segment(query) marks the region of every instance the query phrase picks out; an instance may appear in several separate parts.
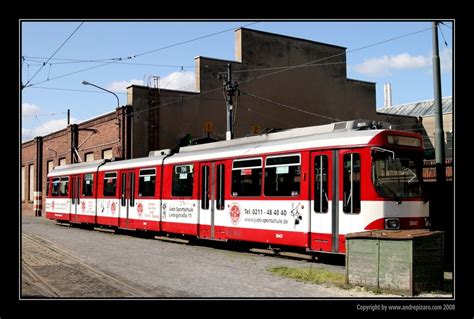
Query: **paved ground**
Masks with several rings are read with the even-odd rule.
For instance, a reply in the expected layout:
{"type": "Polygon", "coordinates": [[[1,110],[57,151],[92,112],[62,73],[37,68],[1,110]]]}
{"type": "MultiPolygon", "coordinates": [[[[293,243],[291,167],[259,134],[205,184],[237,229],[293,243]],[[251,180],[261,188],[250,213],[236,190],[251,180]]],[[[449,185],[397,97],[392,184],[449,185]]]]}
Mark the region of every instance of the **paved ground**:
{"type": "MultiPolygon", "coordinates": [[[[395,295],[375,294],[362,288],[345,289],[299,282],[270,273],[267,268],[277,266],[300,267],[322,267],[333,271],[344,272],[344,267],[340,266],[317,263],[313,261],[297,260],[229,250],[208,246],[182,244],[119,234],[107,233],[73,227],[63,227],[43,218],[22,216],[22,294],[23,298],[36,297],[65,297],[80,298],[89,297],[110,298],[121,297],[194,298],[329,298],[335,297],[348,298],[373,298],[400,297],[395,295]]],[[[450,294],[432,294],[427,297],[451,297],[450,294]]]]}

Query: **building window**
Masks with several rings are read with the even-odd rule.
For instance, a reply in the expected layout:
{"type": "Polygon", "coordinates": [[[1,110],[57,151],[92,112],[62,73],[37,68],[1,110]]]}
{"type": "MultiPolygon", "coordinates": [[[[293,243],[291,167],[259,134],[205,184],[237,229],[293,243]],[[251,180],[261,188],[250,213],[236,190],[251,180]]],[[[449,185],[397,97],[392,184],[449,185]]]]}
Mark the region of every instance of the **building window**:
{"type": "Polygon", "coordinates": [[[139,191],[138,195],[139,197],[150,196],[154,196],[155,194],[156,171],[155,169],[141,169],[139,173],[139,191]]]}
{"type": "Polygon", "coordinates": [[[264,194],[267,196],[298,196],[300,192],[300,178],[301,172],[300,155],[295,155],[266,157],[264,194]]]}
{"type": "Polygon", "coordinates": [[[104,182],[103,195],[106,196],[116,196],[117,172],[113,172],[111,173],[105,173],[104,176],[104,182]]]}
{"type": "Polygon", "coordinates": [[[93,194],[93,174],[84,174],[83,178],[82,195],[83,196],[92,196],[93,194]]]}
{"type": "Polygon", "coordinates": [[[66,159],[64,158],[60,158],[59,161],[59,166],[63,166],[66,165],[66,159]]]}
{"type": "Polygon", "coordinates": [[[47,173],[50,173],[54,167],[54,162],[55,161],[51,160],[47,162],[47,173]]]}
{"type": "Polygon", "coordinates": [[[111,159],[113,157],[113,153],[112,149],[107,149],[102,151],[102,158],[105,159],[111,159]]]}
{"type": "Polygon", "coordinates": [[[88,153],[86,153],[85,156],[85,162],[89,162],[94,161],[94,153],[92,152],[88,153]]]}
{"type": "Polygon", "coordinates": [[[232,196],[236,197],[245,196],[260,196],[261,192],[262,176],[262,158],[252,158],[254,159],[237,160],[233,161],[232,172],[232,196]]]}
{"type": "Polygon", "coordinates": [[[361,206],[360,191],[360,155],[357,153],[352,153],[348,154],[345,154],[343,160],[344,169],[343,176],[343,211],[346,213],[360,213],[361,206]]]}
{"type": "Polygon", "coordinates": [[[26,187],[25,189],[26,183],[25,168],[23,165],[21,168],[21,199],[23,203],[25,201],[25,197],[26,187]]]}
{"type": "Polygon", "coordinates": [[[30,165],[29,166],[29,175],[28,179],[29,185],[29,193],[28,200],[33,203],[34,197],[35,182],[34,165],[32,164],[30,165]]]}
{"type": "Polygon", "coordinates": [[[172,196],[179,197],[188,197],[192,196],[193,192],[193,179],[194,175],[193,166],[192,164],[190,165],[178,165],[174,166],[173,172],[172,185],[172,196]]]}

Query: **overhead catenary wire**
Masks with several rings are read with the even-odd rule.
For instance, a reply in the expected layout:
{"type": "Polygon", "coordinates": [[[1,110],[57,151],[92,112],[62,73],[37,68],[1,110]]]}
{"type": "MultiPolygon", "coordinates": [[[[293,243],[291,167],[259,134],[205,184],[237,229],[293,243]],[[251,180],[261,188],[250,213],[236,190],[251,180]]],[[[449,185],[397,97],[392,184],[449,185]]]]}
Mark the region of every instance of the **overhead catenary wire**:
{"type": "Polygon", "coordinates": [[[248,96],[255,98],[262,101],[277,105],[294,110],[299,112],[318,117],[320,117],[334,121],[342,121],[341,119],[335,118],[312,112],[296,107],[288,105],[278,102],[262,97],[243,91],[242,90],[242,94],[248,96]]]}
{"type": "MultiPolygon", "coordinates": [[[[432,29],[431,25],[430,27],[388,39],[364,46],[344,52],[336,54],[323,58],[318,59],[297,65],[285,68],[285,69],[270,73],[248,79],[244,81],[240,81],[239,84],[246,83],[259,79],[277,74],[300,67],[306,65],[330,59],[335,57],[365,49],[371,47],[385,43],[396,40],[432,29]]],[[[176,103],[180,103],[190,99],[195,98],[221,90],[221,88],[217,88],[204,92],[202,92],[198,95],[185,98],[153,107],[145,110],[135,111],[128,115],[129,116],[136,114],[142,113],[155,108],[159,108],[171,105],[176,103]]]]}
{"type": "Polygon", "coordinates": [[[284,121],[283,121],[280,119],[275,118],[267,115],[267,114],[262,113],[255,110],[254,107],[250,106],[246,109],[250,112],[256,113],[257,114],[261,116],[277,122],[281,123],[290,127],[297,127],[297,125],[284,121]]]}
{"type": "Polygon", "coordinates": [[[36,85],[39,84],[53,80],[61,78],[68,76],[86,71],[97,68],[114,63],[118,62],[116,61],[112,61],[110,62],[109,62],[94,66],[76,71],[65,74],[49,79],[37,82],[27,85],[23,86],[26,87],[31,87],[36,85]]]}
{"type": "MultiPolygon", "coordinates": [[[[199,40],[210,37],[220,34],[235,30],[235,27],[228,29],[199,37],[188,40],[183,41],[178,43],[166,46],[136,54],[132,56],[134,58],[148,54],[166,49],[180,45],[188,43],[199,40]]],[[[253,25],[260,22],[256,21],[258,22],[254,22],[240,26],[243,27],[253,25]]]]}
{"type": "MultiPolygon", "coordinates": [[[[161,64],[145,63],[129,62],[125,62],[121,61],[116,63],[119,65],[141,65],[146,66],[167,67],[176,68],[180,67],[187,68],[194,68],[194,65],[177,65],[161,64]]],[[[88,60],[71,59],[57,58],[53,59],[54,60],[62,60],[67,62],[56,62],[51,64],[56,65],[69,64],[86,63],[103,63],[106,59],[88,60]]],[[[37,64],[29,64],[35,66],[39,66],[43,64],[43,61],[39,61],[34,59],[48,59],[44,57],[34,57],[24,56],[24,60],[39,63],[37,64]]],[[[108,59],[108,61],[114,61],[117,59],[108,59]]]]}
{"type": "MultiPolygon", "coordinates": [[[[27,85],[26,84],[22,87],[30,87],[44,82],[61,78],[71,75],[86,71],[100,67],[104,66],[124,60],[128,60],[154,52],[155,52],[173,47],[195,41],[209,37],[217,35],[222,33],[231,31],[235,29],[235,27],[210,34],[196,38],[184,41],[163,47],[157,49],[151,50],[137,54],[125,57],[111,58],[112,61],[108,62],[95,66],[79,70],[58,76],[57,77],[27,85]]],[[[246,24],[241,27],[253,25],[260,22],[256,21],[258,22],[254,22],[246,24]]],[[[27,84],[32,80],[30,79],[27,84]]],[[[46,64],[49,60],[45,62],[46,64]]],[[[40,71],[38,69],[37,73],[40,71]]]]}
{"type": "Polygon", "coordinates": [[[446,47],[447,48],[448,48],[448,44],[446,40],[442,31],[442,28],[440,27],[438,28],[442,36],[444,43],[446,47]]]}
{"type": "MultiPolygon", "coordinates": [[[[392,38],[375,43],[365,46],[361,47],[338,54],[333,55],[328,57],[316,60],[305,63],[292,66],[288,66],[274,67],[254,69],[246,69],[233,71],[233,73],[252,72],[280,69],[282,69],[282,71],[286,71],[290,68],[298,68],[308,66],[330,65],[337,64],[344,64],[347,62],[336,62],[316,65],[307,65],[312,64],[318,61],[322,61],[331,58],[350,53],[367,48],[384,43],[402,38],[408,36],[413,35],[425,31],[429,30],[433,27],[428,28],[424,29],[392,38]]],[[[161,50],[190,42],[215,35],[233,30],[236,28],[232,28],[197,38],[185,41],[146,52],[132,56],[130,57],[132,58],[153,52],[161,50]]],[[[165,67],[180,67],[191,68],[196,67],[193,65],[173,65],[151,64],[146,63],[124,62],[120,62],[116,61],[120,64],[141,65],[165,67]]],[[[59,60],[64,60],[80,62],[96,62],[107,60],[105,59],[88,60],[68,59],[58,59],[59,60]]],[[[45,59],[42,57],[35,57],[25,56],[25,58],[36,58],[45,59]]],[[[248,26],[259,22],[255,22],[241,26],[243,27],[248,26]]],[[[112,58],[120,61],[120,60],[124,58],[112,58]]],[[[208,68],[208,66],[201,66],[201,68],[208,68]]]]}
{"type": "MultiPolygon", "coordinates": [[[[125,59],[130,59],[146,54],[157,51],[198,40],[204,38],[230,31],[236,28],[231,28],[208,35],[193,39],[192,39],[175,44],[160,48],[148,51],[138,54],[124,58],[113,58],[113,61],[108,62],[95,66],[83,69],[65,74],[46,80],[34,83],[23,87],[28,87],[49,81],[65,77],[71,75],[86,71],[108,65],[113,63],[117,63],[125,59]]],[[[358,48],[330,56],[325,58],[319,59],[298,65],[293,66],[271,73],[266,74],[261,76],[246,80],[246,82],[254,80],[289,70],[332,58],[367,48],[387,42],[396,40],[404,37],[413,35],[431,29],[432,27],[424,29],[392,38],[382,41],[358,48]]],[[[259,22],[254,22],[249,24],[244,25],[241,27],[252,25],[259,22]]]]}
{"type": "Polygon", "coordinates": [[[50,57],[47,61],[43,63],[43,64],[31,78],[27,82],[23,87],[26,87],[35,77],[49,61],[52,57],[53,58],[56,54],[69,40],[79,29],[84,23],[85,22],[81,22],[76,28],[58,48],[50,57]]]}
{"type": "Polygon", "coordinates": [[[29,117],[46,116],[52,116],[64,114],[67,114],[67,112],[53,112],[55,113],[41,114],[25,115],[22,114],[22,117],[29,117]]]}
{"type": "MultiPolygon", "coordinates": [[[[312,61],[307,62],[302,64],[288,67],[284,67],[281,70],[246,80],[245,83],[265,77],[280,73],[300,67],[312,64],[321,61],[329,59],[346,53],[339,54],[335,54],[335,55],[312,61]]],[[[147,111],[153,109],[162,107],[185,101],[191,98],[201,97],[221,89],[222,88],[217,88],[212,90],[201,92],[201,94],[192,96],[185,98],[180,98],[179,100],[156,106],[149,109],[138,111],[133,112],[127,116],[130,116],[147,111]]],[[[347,50],[347,54],[353,52],[398,39],[415,34],[431,29],[432,27],[403,35],[389,39],[375,43],[348,51],[347,50]]],[[[292,106],[286,105],[285,104],[273,101],[267,99],[269,103],[277,104],[278,105],[292,108],[299,111],[309,112],[292,106]]],[[[327,117],[323,115],[314,113],[313,112],[313,116],[325,117],[334,120],[339,121],[339,119],[327,117]]],[[[86,69],[90,69],[102,66],[102,65],[114,63],[120,61],[118,60],[106,63],[86,69]]],[[[84,70],[80,71],[72,72],[75,73],[82,72],[84,70]]],[[[50,89],[60,89],[58,88],[47,88],[50,89]]],[[[335,62],[338,63],[346,63],[344,62],[335,62]]],[[[59,77],[63,77],[67,75],[63,75],[59,77]]]]}
{"type": "Polygon", "coordinates": [[[381,41],[361,47],[336,54],[326,57],[307,62],[299,65],[294,66],[278,71],[270,73],[255,77],[255,78],[240,82],[240,84],[259,79],[284,72],[295,69],[302,66],[312,64],[318,62],[324,61],[329,59],[344,55],[372,47],[378,45],[385,43],[416,34],[432,29],[432,27],[431,27],[413,32],[381,41]]]}
{"type": "MultiPolygon", "coordinates": [[[[147,63],[125,62],[117,62],[116,65],[137,65],[146,66],[167,67],[172,68],[191,69],[195,69],[197,65],[183,65],[157,64],[147,63]]],[[[233,73],[255,72],[276,70],[283,69],[287,68],[292,66],[280,66],[278,67],[274,67],[251,69],[242,69],[233,71],[233,73]]],[[[316,67],[326,65],[326,66],[333,65],[342,64],[346,64],[346,62],[333,62],[329,63],[325,63],[306,65],[298,65],[298,67],[316,67]]],[[[98,60],[84,60],[81,62],[68,62],[50,63],[53,65],[57,64],[76,63],[102,63],[98,60]]],[[[215,69],[216,70],[224,70],[224,66],[216,66],[202,65],[198,68],[209,70],[215,69]]],[[[25,60],[30,61],[36,62],[39,64],[28,64],[31,66],[38,66],[43,64],[43,62],[33,60],[25,56],[25,60]]],[[[227,71],[223,71],[220,73],[224,73],[227,71]]],[[[41,59],[46,59],[45,57],[41,59]]]]}
{"type": "MultiPolygon", "coordinates": [[[[63,91],[82,92],[92,93],[105,94],[111,94],[106,92],[94,90],[86,90],[80,89],[64,88],[46,87],[39,86],[30,87],[33,89],[41,89],[56,90],[63,91]]],[[[121,94],[125,95],[128,93],[124,92],[113,92],[116,94],[121,94]]]]}
{"type": "Polygon", "coordinates": [[[451,29],[453,28],[444,22],[442,21],[439,23],[441,24],[451,29]]]}

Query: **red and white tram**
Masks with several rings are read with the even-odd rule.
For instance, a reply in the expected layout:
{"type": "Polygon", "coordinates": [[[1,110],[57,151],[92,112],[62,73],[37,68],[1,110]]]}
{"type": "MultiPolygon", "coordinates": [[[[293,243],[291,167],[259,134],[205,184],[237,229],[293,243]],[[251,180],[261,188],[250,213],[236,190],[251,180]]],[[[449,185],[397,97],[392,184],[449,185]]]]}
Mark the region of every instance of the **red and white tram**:
{"type": "Polygon", "coordinates": [[[289,130],[280,132],[206,144],[183,147],[176,153],[166,150],[150,152],[150,157],[116,161],[103,160],[56,167],[48,176],[47,185],[46,214],[48,218],[73,223],[85,223],[123,228],[193,236],[204,239],[244,241],[298,247],[308,250],[341,253],[345,253],[345,234],[372,229],[404,229],[428,227],[428,203],[423,201],[421,180],[423,153],[422,139],[418,134],[387,129],[371,129],[368,121],[357,120],[289,130]]]}

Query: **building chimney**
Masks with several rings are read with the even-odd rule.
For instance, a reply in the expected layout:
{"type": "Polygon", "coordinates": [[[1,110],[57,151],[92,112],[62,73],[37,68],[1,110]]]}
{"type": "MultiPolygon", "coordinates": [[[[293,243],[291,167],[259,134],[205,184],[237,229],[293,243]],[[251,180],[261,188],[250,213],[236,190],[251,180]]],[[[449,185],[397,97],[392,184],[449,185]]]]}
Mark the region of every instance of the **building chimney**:
{"type": "Polygon", "coordinates": [[[386,83],[385,85],[384,83],[384,107],[391,107],[392,105],[392,94],[391,85],[390,83],[386,83]]]}

